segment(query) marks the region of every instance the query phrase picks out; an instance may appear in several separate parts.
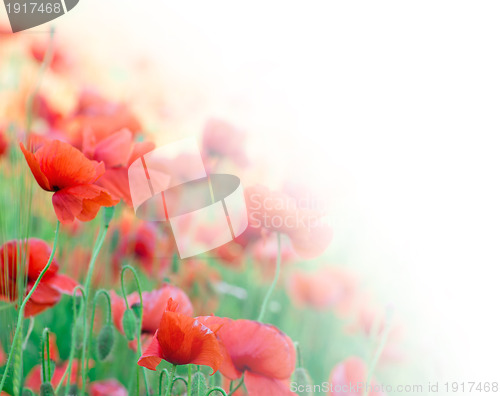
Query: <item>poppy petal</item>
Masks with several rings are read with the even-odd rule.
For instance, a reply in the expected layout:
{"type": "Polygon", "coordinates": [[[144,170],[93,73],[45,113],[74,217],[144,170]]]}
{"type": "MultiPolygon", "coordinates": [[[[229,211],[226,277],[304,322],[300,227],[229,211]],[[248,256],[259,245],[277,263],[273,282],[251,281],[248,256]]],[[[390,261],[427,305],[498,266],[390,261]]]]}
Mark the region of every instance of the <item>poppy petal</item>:
{"type": "MultiPolygon", "coordinates": [[[[241,377],[243,371],[239,371],[234,365],[227,349],[221,339],[220,342],[220,350],[223,357],[222,363],[220,367],[220,372],[227,378],[231,380],[235,380],[241,377]]],[[[198,320],[209,328],[217,334],[217,333],[225,324],[229,324],[232,320],[227,318],[223,318],[215,316],[206,316],[202,317],[197,317],[198,320]]]]}
{"type": "Polygon", "coordinates": [[[128,170],[125,168],[116,168],[112,169],[107,169],[106,171],[96,183],[97,184],[105,189],[114,197],[118,199],[123,199],[127,205],[132,206],[132,201],[130,193],[128,174],[128,170]]]}
{"type": "Polygon", "coordinates": [[[52,197],[52,201],[56,215],[58,219],[61,223],[68,223],[72,222],[77,214],[81,213],[83,204],[83,200],[78,197],[66,192],[64,189],[55,193],[52,197]]]}
{"type": "Polygon", "coordinates": [[[132,164],[135,160],[151,151],[155,148],[155,144],[151,142],[139,142],[134,144],[133,148],[128,161],[128,165],[132,164]]]}
{"type": "Polygon", "coordinates": [[[40,304],[33,302],[31,298],[26,304],[24,313],[24,317],[26,318],[31,317],[37,315],[42,312],[51,307],[53,305],[47,304],[40,304]]]}
{"type": "Polygon", "coordinates": [[[179,313],[170,311],[177,309],[178,304],[169,298],[167,309],[163,314],[157,336],[161,350],[162,358],[174,364],[181,365],[192,363],[206,365],[212,368],[215,373],[222,362],[223,357],[220,351],[219,342],[213,332],[199,321],[195,319],[179,313]]]}
{"type": "Polygon", "coordinates": [[[235,367],[241,371],[247,370],[265,376],[280,379],[286,379],[290,377],[294,370],[295,366],[295,349],[293,343],[289,337],[274,326],[264,324],[254,321],[241,319],[228,322],[219,330],[218,335],[220,337],[227,349],[235,367]]]}
{"type": "Polygon", "coordinates": [[[50,278],[49,282],[50,282],[51,287],[57,290],[62,293],[71,295],[76,287],[79,285],[76,281],[69,277],[65,275],[59,274],[56,275],[50,278]]]}
{"type": "Polygon", "coordinates": [[[89,160],[82,152],[69,144],[58,140],[53,140],[43,146],[33,154],[40,165],[40,169],[47,178],[53,188],[62,189],[72,186],[93,183],[104,173],[105,169],[104,164],[89,160]]]}
{"type": "Polygon", "coordinates": [[[292,392],[286,382],[280,380],[259,375],[251,372],[246,372],[244,382],[248,392],[248,396],[258,396],[262,395],[271,396],[295,396],[295,393],[292,392]]]}
{"type": "Polygon", "coordinates": [[[35,179],[41,188],[47,191],[52,191],[53,189],[48,179],[41,170],[40,165],[36,158],[34,154],[28,151],[22,143],[20,143],[20,147],[35,179]]]}
{"type": "Polygon", "coordinates": [[[98,161],[103,161],[107,167],[116,167],[126,165],[132,149],[132,133],[126,129],[121,130],[121,131],[114,133],[101,141],[95,146],[94,155],[94,159],[98,161]]]}
{"type": "MultiPolygon", "coordinates": [[[[51,287],[51,285],[47,282],[40,282],[32,295],[30,299],[34,302],[40,304],[45,304],[54,305],[60,300],[61,294],[59,291],[51,287]]],[[[31,289],[31,287],[28,288],[31,289]]]]}
{"type": "Polygon", "coordinates": [[[52,200],[57,217],[62,222],[72,222],[76,216],[80,221],[89,221],[95,218],[101,206],[111,206],[117,204],[118,200],[113,199],[107,191],[101,187],[91,184],[85,184],[66,188],[56,192],[53,196],[52,200]]]}
{"type": "MultiPolygon", "coordinates": [[[[53,248],[44,241],[40,239],[34,238],[30,238],[28,242],[29,259],[28,272],[28,280],[36,280],[39,275],[47,264],[50,257],[53,248]]],[[[45,274],[43,278],[44,280],[49,278],[56,274],[59,268],[57,261],[54,258],[49,268],[45,274]]]]}
{"type": "Polygon", "coordinates": [[[142,355],[138,361],[138,365],[155,371],[157,366],[158,366],[162,359],[161,356],[162,354],[160,345],[157,338],[156,333],[151,342],[144,351],[142,355]]]}

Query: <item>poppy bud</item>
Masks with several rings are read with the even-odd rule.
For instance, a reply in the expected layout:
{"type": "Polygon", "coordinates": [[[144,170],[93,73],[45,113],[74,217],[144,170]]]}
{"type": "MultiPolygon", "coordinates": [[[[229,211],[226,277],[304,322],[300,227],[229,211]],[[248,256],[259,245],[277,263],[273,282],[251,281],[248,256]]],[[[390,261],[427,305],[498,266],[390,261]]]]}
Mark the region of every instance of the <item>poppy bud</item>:
{"type": "Polygon", "coordinates": [[[203,396],[206,394],[208,390],[207,383],[205,375],[201,372],[196,372],[192,378],[191,393],[189,396],[203,396]]]}
{"type": "Polygon", "coordinates": [[[55,396],[55,393],[52,385],[50,382],[46,382],[42,384],[40,388],[40,396],[55,396]]]}
{"type": "Polygon", "coordinates": [[[113,347],[114,343],[114,339],[115,335],[113,326],[110,324],[106,324],[101,330],[98,336],[97,341],[97,358],[101,361],[106,359],[110,353],[113,347]]]}
{"type": "Polygon", "coordinates": [[[22,396],[35,396],[35,393],[30,389],[24,388],[22,392],[22,396]]]}
{"type": "Polygon", "coordinates": [[[115,211],[115,207],[113,206],[109,206],[111,207],[104,207],[104,215],[103,219],[105,227],[108,227],[113,217],[115,211]]]}
{"type": "Polygon", "coordinates": [[[141,307],[139,303],[138,303],[131,305],[131,308],[133,311],[137,319],[140,319],[141,315],[141,307]]]}
{"type": "Polygon", "coordinates": [[[312,389],[312,381],[310,376],[308,372],[305,368],[297,368],[294,373],[293,375],[294,381],[297,385],[298,389],[304,389],[305,390],[303,392],[297,392],[297,395],[302,396],[309,396],[311,392],[305,391],[306,388],[307,389],[312,389]]]}
{"type": "Polygon", "coordinates": [[[74,333],[75,347],[76,349],[80,349],[82,347],[84,335],[84,326],[83,321],[80,317],[76,322],[73,329],[74,333]]]}
{"type": "Polygon", "coordinates": [[[136,335],[137,321],[136,317],[134,313],[131,309],[127,309],[124,313],[122,321],[122,324],[123,328],[126,338],[130,341],[134,340],[136,335]]]}

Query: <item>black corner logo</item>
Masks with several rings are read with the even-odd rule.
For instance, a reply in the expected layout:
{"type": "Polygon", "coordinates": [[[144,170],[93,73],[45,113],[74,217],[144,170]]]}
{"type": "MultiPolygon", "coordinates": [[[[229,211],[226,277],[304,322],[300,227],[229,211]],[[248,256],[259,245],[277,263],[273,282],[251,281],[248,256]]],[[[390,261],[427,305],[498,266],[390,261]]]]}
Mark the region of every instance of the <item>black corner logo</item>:
{"type": "Polygon", "coordinates": [[[78,4],[79,0],[4,0],[5,6],[13,33],[19,32],[25,30],[38,26],[53,20],[63,15],[71,10],[78,4]]]}

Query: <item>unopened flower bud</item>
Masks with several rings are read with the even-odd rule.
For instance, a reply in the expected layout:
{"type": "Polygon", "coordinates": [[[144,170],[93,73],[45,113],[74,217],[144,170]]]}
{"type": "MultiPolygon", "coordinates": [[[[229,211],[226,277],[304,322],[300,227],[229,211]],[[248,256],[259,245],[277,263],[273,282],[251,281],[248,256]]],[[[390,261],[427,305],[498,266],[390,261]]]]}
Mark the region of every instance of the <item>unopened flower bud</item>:
{"type": "Polygon", "coordinates": [[[134,340],[136,335],[137,324],[137,320],[135,315],[133,311],[131,309],[127,309],[124,313],[122,321],[122,324],[126,338],[130,341],[134,340]]]}
{"type": "Polygon", "coordinates": [[[101,361],[106,359],[110,353],[113,347],[114,343],[115,334],[114,333],[114,327],[110,324],[106,324],[101,330],[98,336],[97,341],[97,358],[101,361]]]}
{"type": "MultiPolygon", "coordinates": [[[[301,388],[298,389],[311,389],[312,387],[312,380],[308,372],[305,368],[300,367],[296,369],[293,375],[293,379],[296,384],[301,388]]],[[[304,391],[302,392],[297,392],[297,395],[302,396],[310,395],[309,394],[309,392],[304,391]]]]}
{"type": "Polygon", "coordinates": [[[188,396],[195,396],[204,395],[206,394],[208,390],[207,383],[205,375],[201,372],[197,372],[193,375],[192,379],[191,394],[188,396]]]}
{"type": "Polygon", "coordinates": [[[50,382],[46,382],[42,384],[40,388],[40,396],[55,396],[55,393],[52,385],[50,382]]]}

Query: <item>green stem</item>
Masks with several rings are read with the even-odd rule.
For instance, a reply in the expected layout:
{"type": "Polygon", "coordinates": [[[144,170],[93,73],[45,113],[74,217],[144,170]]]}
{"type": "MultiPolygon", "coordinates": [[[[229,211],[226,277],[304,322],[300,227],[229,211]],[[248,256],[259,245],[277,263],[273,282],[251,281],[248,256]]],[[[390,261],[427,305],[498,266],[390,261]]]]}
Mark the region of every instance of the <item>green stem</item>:
{"type": "Polygon", "coordinates": [[[29,339],[34,328],[35,320],[35,318],[34,317],[30,317],[29,320],[29,324],[27,332],[22,346],[23,350],[25,350],[27,346],[29,339]]]}
{"type": "Polygon", "coordinates": [[[279,278],[280,273],[281,259],[281,240],[280,233],[277,233],[277,240],[278,248],[276,264],[275,276],[271,285],[266,295],[262,304],[261,310],[257,321],[261,322],[263,319],[271,296],[275,288],[279,278]]]}
{"type": "MultiPolygon", "coordinates": [[[[185,378],[181,377],[175,377],[173,381],[172,388],[175,384],[175,382],[180,381],[184,383],[186,387],[186,391],[188,387],[188,382],[185,378]]],[[[189,395],[189,393],[186,394],[189,395]]]]}
{"type": "MultiPolygon", "coordinates": [[[[122,293],[126,304],[126,308],[130,309],[126,294],[124,283],[124,275],[127,270],[131,271],[134,277],[136,284],[140,300],[140,308],[139,323],[136,330],[137,345],[138,359],[142,354],[141,340],[141,336],[143,313],[143,304],[142,291],[139,280],[138,275],[136,271],[133,267],[129,265],[125,265],[122,269],[121,274],[121,283],[122,293]]],[[[146,372],[146,368],[142,367],[142,371],[146,390],[146,394],[149,396],[149,386],[146,372]]]]}
{"type": "Polygon", "coordinates": [[[175,375],[176,365],[172,364],[172,367],[170,372],[168,389],[167,392],[167,396],[171,396],[174,383],[175,375]]]}
{"type": "MultiPolygon", "coordinates": [[[[169,378],[169,374],[167,369],[163,369],[160,374],[159,383],[159,396],[162,396],[163,391],[162,390],[163,377],[164,375],[165,374],[169,380],[167,383],[168,384],[170,380],[169,378]]],[[[189,396],[189,393],[188,394],[189,396]]]]}
{"type": "MultiPolygon", "coordinates": [[[[93,328],[95,316],[95,312],[98,299],[100,295],[104,295],[106,298],[108,311],[107,309],[107,324],[111,323],[112,310],[111,305],[111,298],[109,294],[106,290],[102,289],[101,289],[96,292],[94,298],[90,326],[90,330],[89,332],[90,336],[89,349],[91,346],[92,336],[93,332],[93,328]]],[[[89,360],[88,359],[86,363],[87,365],[86,370],[88,373],[88,368],[89,360]]]]}
{"type": "Polygon", "coordinates": [[[50,358],[50,350],[49,329],[45,327],[42,334],[42,382],[50,382],[51,377],[50,358]],[[46,351],[46,357],[45,354],[45,349],[46,351]]]}
{"type": "Polygon", "coordinates": [[[244,374],[243,374],[240,380],[240,381],[236,387],[230,391],[230,393],[226,396],[230,396],[235,393],[237,389],[238,389],[243,385],[244,381],[244,374]]]}
{"type": "MultiPolygon", "coordinates": [[[[76,300],[76,293],[78,290],[82,293],[82,297],[85,301],[86,297],[83,289],[81,286],[77,286],[73,292],[73,320],[72,339],[69,358],[68,359],[68,364],[65,371],[58,384],[54,393],[58,394],[61,387],[67,375],[69,375],[70,370],[71,370],[75,352],[76,344],[76,333],[75,328],[77,324],[78,319],[83,311],[81,306],[77,313],[76,300]]],[[[65,389],[65,396],[67,396],[69,392],[70,380],[70,375],[68,377],[67,385],[65,389]]]]}
{"type": "Polygon", "coordinates": [[[87,320],[88,298],[90,298],[90,285],[96,261],[99,253],[103,245],[110,224],[106,222],[100,229],[93,252],[89,266],[84,288],[87,299],[84,300],[83,312],[84,314],[84,326],[83,335],[84,333],[81,359],[82,377],[82,387],[80,391],[81,396],[85,395],[86,380],[87,372],[87,342],[90,335],[87,328],[87,320]]]}
{"type": "Polygon", "coordinates": [[[223,388],[217,386],[209,390],[205,395],[205,396],[209,396],[211,393],[216,391],[221,393],[225,396],[229,396],[228,395],[223,388]]]}
{"type": "Polygon", "coordinates": [[[187,395],[189,396],[191,395],[192,385],[192,364],[188,365],[188,378],[187,391],[187,395]]]}
{"type": "Polygon", "coordinates": [[[295,350],[296,348],[297,360],[297,367],[303,367],[302,357],[300,347],[299,342],[294,342],[295,350]]]}
{"type": "MultiPolygon", "coordinates": [[[[59,235],[60,226],[60,222],[58,221],[56,226],[55,235],[53,246],[50,256],[47,263],[39,275],[32,288],[28,294],[27,294],[22,303],[19,310],[15,333],[12,341],[12,345],[15,346],[17,345],[18,339],[21,336],[20,331],[24,317],[24,313],[26,305],[29,300],[35,292],[43,277],[49,268],[52,262],[54,257],[59,235]]],[[[0,385],[0,394],[4,386],[8,373],[8,371],[15,351],[14,347],[10,352],[8,358],[2,378],[0,385]]]]}

